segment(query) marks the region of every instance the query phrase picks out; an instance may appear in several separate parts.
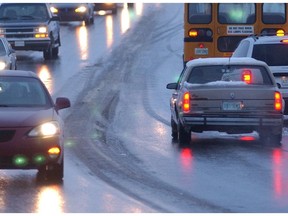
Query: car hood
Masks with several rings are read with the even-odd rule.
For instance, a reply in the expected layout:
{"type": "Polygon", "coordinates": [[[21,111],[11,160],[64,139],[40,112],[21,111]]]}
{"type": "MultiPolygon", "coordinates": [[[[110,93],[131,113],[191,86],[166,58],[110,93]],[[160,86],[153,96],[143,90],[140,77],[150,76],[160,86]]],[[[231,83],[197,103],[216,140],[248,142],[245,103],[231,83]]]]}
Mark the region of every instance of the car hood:
{"type": "Polygon", "coordinates": [[[0,110],[0,128],[3,127],[7,128],[8,127],[29,127],[38,125],[45,122],[50,121],[54,119],[56,115],[56,111],[52,108],[45,109],[41,108],[11,108],[1,107],[0,110]]]}

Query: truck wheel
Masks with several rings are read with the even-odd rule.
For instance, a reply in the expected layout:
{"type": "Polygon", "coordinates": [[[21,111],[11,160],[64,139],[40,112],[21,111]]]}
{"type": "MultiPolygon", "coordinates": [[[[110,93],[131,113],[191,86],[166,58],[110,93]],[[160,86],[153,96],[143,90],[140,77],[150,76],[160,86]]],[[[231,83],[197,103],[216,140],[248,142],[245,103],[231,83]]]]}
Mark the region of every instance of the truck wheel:
{"type": "Polygon", "coordinates": [[[178,140],[180,145],[187,144],[189,144],[191,140],[191,132],[187,132],[183,126],[179,121],[178,123],[178,140]]]}
{"type": "Polygon", "coordinates": [[[59,47],[56,47],[52,49],[52,57],[55,58],[58,56],[59,51],[59,47]]]}
{"type": "Polygon", "coordinates": [[[282,135],[282,133],[276,134],[274,134],[267,130],[264,130],[259,132],[259,139],[261,144],[265,144],[273,146],[277,146],[281,145],[282,135]]]}
{"type": "Polygon", "coordinates": [[[48,60],[52,58],[52,49],[51,45],[48,49],[43,51],[43,56],[45,60],[48,60]]]}
{"type": "Polygon", "coordinates": [[[171,135],[173,139],[178,139],[178,136],[177,125],[171,116],[171,127],[172,131],[171,135]]]}

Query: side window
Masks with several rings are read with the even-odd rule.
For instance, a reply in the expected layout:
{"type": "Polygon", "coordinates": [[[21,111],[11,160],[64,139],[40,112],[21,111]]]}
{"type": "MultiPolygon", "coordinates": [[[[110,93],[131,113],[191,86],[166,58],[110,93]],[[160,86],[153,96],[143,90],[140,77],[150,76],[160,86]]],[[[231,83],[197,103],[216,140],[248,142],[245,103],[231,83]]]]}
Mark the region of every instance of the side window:
{"type": "Polygon", "coordinates": [[[250,42],[246,40],[241,42],[240,42],[239,46],[236,49],[233,54],[233,57],[251,57],[249,56],[248,55],[249,48],[250,42]]]}
{"type": "Polygon", "coordinates": [[[178,80],[178,84],[177,89],[180,89],[181,87],[187,79],[187,77],[190,73],[191,69],[191,67],[185,67],[181,73],[178,80]]]}

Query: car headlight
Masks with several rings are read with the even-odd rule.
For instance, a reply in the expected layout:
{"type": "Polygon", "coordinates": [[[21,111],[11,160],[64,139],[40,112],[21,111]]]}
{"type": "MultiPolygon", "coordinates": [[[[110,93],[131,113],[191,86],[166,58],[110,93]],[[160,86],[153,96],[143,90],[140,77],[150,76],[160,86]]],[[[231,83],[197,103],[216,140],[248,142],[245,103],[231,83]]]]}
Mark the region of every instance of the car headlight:
{"type": "Polygon", "coordinates": [[[5,69],[7,64],[3,61],[0,61],[0,70],[4,70],[5,69]]]}
{"type": "Polygon", "coordinates": [[[36,38],[47,38],[48,36],[48,27],[46,26],[41,26],[34,29],[35,33],[36,32],[34,36],[36,38]]]}
{"type": "Polygon", "coordinates": [[[60,132],[60,127],[58,123],[54,121],[52,122],[47,122],[40,125],[31,130],[28,134],[28,136],[33,137],[42,137],[58,135],[60,132]]]}
{"type": "Polygon", "coordinates": [[[55,14],[56,13],[58,13],[58,9],[52,6],[51,8],[50,6],[50,11],[55,14]]]}
{"type": "Polygon", "coordinates": [[[76,9],[75,10],[76,13],[82,13],[86,12],[87,8],[85,6],[81,6],[76,9]]]}
{"type": "Polygon", "coordinates": [[[48,30],[47,26],[41,26],[37,28],[36,27],[35,32],[42,33],[47,33],[48,31],[48,30]]]}
{"type": "Polygon", "coordinates": [[[0,36],[4,36],[6,32],[6,30],[2,28],[0,28],[0,36]]]}

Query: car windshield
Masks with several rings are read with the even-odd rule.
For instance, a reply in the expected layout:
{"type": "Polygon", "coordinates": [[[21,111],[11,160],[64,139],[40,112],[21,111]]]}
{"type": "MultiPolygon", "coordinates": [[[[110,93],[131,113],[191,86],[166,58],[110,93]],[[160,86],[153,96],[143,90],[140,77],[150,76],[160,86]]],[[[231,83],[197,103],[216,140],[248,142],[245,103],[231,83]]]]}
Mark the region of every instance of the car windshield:
{"type": "Polygon", "coordinates": [[[263,66],[236,65],[228,66],[215,65],[211,66],[206,66],[196,67],[192,69],[188,77],[187,82],[191,84],[209,84],[214,85],[218,84],[220,85],[224,84],[225,85],[229,84],[233,85],[237,84],[246,85],[246,84],[253,85],[271,85],[273,84],[268,74],[268,71],[263,66]]]}
{"type": "Polygon", "coordinates": [[[11,20],[27,20],[31,21],[35,20],[36,21],[43,20],[47,20],[48,17],[46,5],[44,4],[38,4],[26,3],[20,4],[14,3],[16,4],[2,4],[0,8],[0,20],[10,21],[11,20]]]}
{"type": "Polygon", "coordinates": [[[288,44],[259,44],[255,45],[253,50],[252,57],[258,60],[266,62],[269,66],[288,66],[288,57],[287,59],[288,53],[288,44]]]}
{"type": "Polygon", "coordinates": [[[46,107],[51,105],[48,98],[47,93],[44,88],[42,84],[36,79],[32,78],[14,77],[0,77],[0,107],[46,107]]]}

